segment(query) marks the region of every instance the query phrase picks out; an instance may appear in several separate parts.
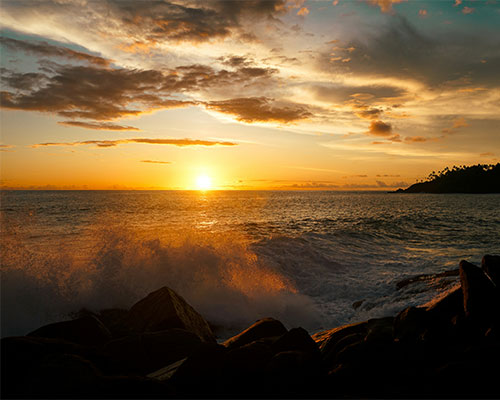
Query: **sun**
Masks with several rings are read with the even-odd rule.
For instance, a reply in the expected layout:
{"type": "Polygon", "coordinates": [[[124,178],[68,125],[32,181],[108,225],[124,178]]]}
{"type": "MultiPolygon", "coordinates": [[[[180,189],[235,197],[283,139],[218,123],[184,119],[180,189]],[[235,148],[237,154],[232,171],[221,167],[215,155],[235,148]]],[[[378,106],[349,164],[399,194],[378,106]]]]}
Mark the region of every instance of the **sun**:
{"type": "Polygon", "coordinates": [[[211,179],[209,176],[205,175],[199,175],[196,179],[196,186],[198,190],[210,190],[212,186],[211,185],[211,179]]]}

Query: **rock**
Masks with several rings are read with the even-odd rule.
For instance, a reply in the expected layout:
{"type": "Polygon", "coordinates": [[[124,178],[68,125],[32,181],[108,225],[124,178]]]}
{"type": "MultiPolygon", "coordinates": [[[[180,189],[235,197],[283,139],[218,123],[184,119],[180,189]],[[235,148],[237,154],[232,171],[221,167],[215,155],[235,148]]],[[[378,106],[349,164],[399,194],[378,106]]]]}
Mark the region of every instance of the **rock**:
{"type": "Polygon", "coordinates": [[[1,370],[2,398],[21,397],[45,397],[77,395],[94,395],[98,393],[96,386],[101,376],[100,371],[88,360],[80,354],[70,354],[78,352],[82,353],[88,350],[78,345],[54,339],[31,337],[11,337],[2,339],[1,344],[2,366],[1,370]]]}
{"type": "Polygon", "coordinates": [[[356,333],[361,333],[365,334],[367,327],[367,321],[351,324],[346,325],[317,333],[311,336],[312,338],[318,345],[322,354],[328,353],[329,349],[335,346],[338,341],[344,337],[351,334],[356,333]]]}
{"type": "Polygon", "coordinates": [[[462,260],[459,265],[460,273],[460,277],[463,295],[464,309],[466,316],[473,319],[478,322],[487,323],[493,319],[493,317],[498,318],[499,311],[498,308],[498,295],[495,284],[491,281],[482,269],[466,261],[462,260]]]}
{"type": "Polygon", "coordinates": [[[144,374],[152,372],[172,363],[188,356],[196,350],[202,343],[200,338],[194,333],[181,329],[169,329],[164,331],[138,334],[114,340],[107,343],[103,350],[121,367],[122,372],[132,372],[144,374]]]}
{"type": "Polygon", "coordinates": [[[482,259],[482,268],[488,275],[498,288],[500,287],[500,256],[496,255],[485,255],[482,259]]]}
{"type": "Polygon", "coordinates": [[[364,340],[368,342],[375,342],[380,344],[385,343],[392,343],[393,339],[393,331],[394,317],[385,317],[381,318],[371,319],[367,321],[367,332],[364,340]]]}
{"type": "Polygon", "coordinates": [[[52,324],[46,325],[28,334],[27,336],[51,338],[66,340],[77,344],[99,346],[111,339],[111,334],[107,328],[95,317],[90,315],[73,320],[54,323],[52,324]]]}
{"type": "Polygon", "coordinates": [[[298,351],[310,354],[315,357],[319,357],[320,354],[318,346],[305,329],[298,327],[300,328],[294,328],[289,331],[281,336],[272,346],[273,352],[278,353],[288,351],[298,351]]]}
{"type": "Polygon", "coordinates": [[[136,333],[162,331],[167,329],[176,328],[184,329],[198,335],[203,342],[215,343],[215,337],[208,324],[202,316],[196,311],[179,295],[170,288],[164,287],[151,293],[145,298],[133,305],[121,322],[123,326],[136,333]]]}
{"type": "Polygon", "coordinates": [[[423,332],[427,324],[427,319],[428,317],[425,309],[414,307],[408,307],[399,313],[394,320],[393,327],[393,335],[395,339],[406,342],[418,339],[423,332]]]}
{"type": "Polygon", "coordinates": [[[222,344],[229,349],[236,348],[263,338],[281,336],[287,332],[287,330],[280,321],[270,318],[265,318],[258,321],[242,332],[226,341],[222,344]]]}
{"type": "Polygon", "coordinates": [[[128,310],[122,309],[104,309],[99,312],[98,317],[101,322],[105,325],[112,334],[113,338],[117,338],[125,336],[129,333],[127,328],[120,322],[124,319],[128,312],[128,310]]]}
{"type": "Polygon", "coordinates": [[[248,377],[248,375],[261,374],[266,366],[273,356],[273,353],[270,346],[260,341],[254,341],[254,342],[232,349],[227,354],[224,363],[224,367],[226,371],[226,375],[234,379],[235,376],[242,377],[248,377]]]}
{"type": "Polygon", "coordinates": [[[177,361],[169,365],[151,373],[146,376],[149,378],[154,379],[160,381],[168,381],[175,373],[178,369],[187,359],[187,357],[185,358],[177,361]]]}
{"type": "Polygon", "coordinates": [[[204,343],[180,365],[174,373],[169,381],[175,388],[175,390],[184,395],[196,395],[205,397],[219,394],[225,392],[227,384],[224,374],[225,370],[224,367],[228,350],[223,345],[204,343]]]}

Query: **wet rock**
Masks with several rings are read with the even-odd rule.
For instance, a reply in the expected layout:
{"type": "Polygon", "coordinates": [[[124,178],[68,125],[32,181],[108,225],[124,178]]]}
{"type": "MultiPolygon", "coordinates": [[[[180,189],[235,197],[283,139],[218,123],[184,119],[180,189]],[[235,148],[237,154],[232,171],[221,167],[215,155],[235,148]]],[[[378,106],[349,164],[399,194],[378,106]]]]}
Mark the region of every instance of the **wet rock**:
{"type": "Polygon", "coordinates": [[[311,337],[305,329],[300,327],[298,328],[294,328],[289,331],[281,336],[272,346],[274,353],[278,353],[286,351],[298,351],[306,353],[309,353],[315,357],[319,357],[320,354],[318,345],[311,337]]]}
{"type": "Polygon", "coordinates": [[[227,384],[224,374],[226,357],[228,351],[223,345],[204,343],[180,365],[174,373],[169,381],[174,386],[176,391],[185,395],[197,395],[205,397],[209,395],[215,395],[225,393],[227,384]]]}
{"type": "Polygon", "coordinates": [[[103,350],[120,366],[122,372],[132,372],[146,374],[186,357],[195,351],[202,343],[200,338],[194,333],[181,329],[170,329],[164,331],[138,334],[114,340],[107,343],[103,350]]]}
{"type": "Polygon", "coordinates": [[[406,342],[417,340],[423,332],[427,324],[427,320],[428,316],[425,309],[418,307],[408,307],[402,311],[395,317],[393,325],[393,335],[395,339],[406,342]]]}
{"type": "Polygon", "coordinates": [[[317,334],[312,335],[312,338],[318,345],[322,354],[328,353],[331,348],[334,347],[339,340],[348,335],[355,333],[360,333],[365,334],[367,327],[367,322],[366,321],[362,322],[356,323],[342,326],[328,330],[316,333],[317,334]]]}
{"type": "Polygon", "coordinates": [[[500,256],[496,255],[485,255],[482,259],[482,268],[487,274],[499,289],[500,285],[500,256]]]}
{"type": "Polygon", "coordinates": [[[280,321],[270,318],[265,318],[258,321],[242,332],[226,341],[222,344],[229,349],[236,348],[263,338],[280,336],[286,333],[287,330],[280,321]]]}
{"type": "Polygon", "coordinates": [[[92,362],[86,359],[83,355],[91,350],[75,344],[54,339],[31,337],[10,337],[2,339],[1,345],[2,363],[1,373],[2,389],[2,398],[19,397],[37,397],[42,396],[46,397],[72,394],[89,395],[98,393],[96,387],[102,373],[96,368],[92,362]]]}
{"type": "Polygon", "coordinates": [[[128,333],[128,329],[120,322],[124,319],[128,312],[128,310],[115,308],[117,309],[105,309],[100,311],[98,315],[99,320],[106,326],[111,333],[114,338],[118,338],[124,336],[128,333]]]}
{"type": "Polygon", "coordinates": [[[370,342],[381,343],[391,343],[393,340],[393,331],[394,317],[385,317],[381,318],[371,319],[367,321],[367,331],[364,340],[370,342]]]}
{"type": "Polygon", "coordinates": [[[59,322],[47,325],[44,326],[28,334],[27,336],[51,338],[64,340],[84,345],[92,345],[96,346],[101,345],[111,339],[111,334],[107,328],[95,317],[91,315],[88,315],[74,320],[59,322]]]}
{"type": "Polygon", "coordinates": [[[173,328],[178,328],[187,330],[199,336],[202,341],[215,343],[215,337],[206,320],[186,302],[183,298],[170,288],[164,287],[151,293],[145,298],[136,303],[128,312],[126,316],[122,319],[121,324],[132,332],[139,333],[161,331],[173,328]]]}
{"type": "Polygon", "coordinates": [[[228,351],[224,362],[224,366],[227,375],[234,377],[236,376],[243,377],[254,374],[261,374],[267,364],[273,356],[273,353],[270,346],[260,341],[257,341],[238,347],[228,351]]]}
{"type": "Polygon", "coordinates": [[[467,317],[474,319],[477,323],[486,324],[494,318],[498,318],[498,311],[499,299],[495,284],[491,281],[482,269],[466,261],[462,260],[459,265],[460,269],[460,276],[464,305],[464,310],[467,317]]]}

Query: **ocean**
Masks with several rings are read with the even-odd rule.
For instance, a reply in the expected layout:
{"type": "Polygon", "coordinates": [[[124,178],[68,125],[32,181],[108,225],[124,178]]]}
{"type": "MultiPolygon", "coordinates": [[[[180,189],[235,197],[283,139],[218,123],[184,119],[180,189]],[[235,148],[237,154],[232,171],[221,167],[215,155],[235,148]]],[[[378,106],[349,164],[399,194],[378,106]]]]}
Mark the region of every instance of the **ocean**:
{"type": "Polygon", "coordinates": [[[288,328],[302,326],[310,333],[374,317],[393,315],[407,306],[423,304],[457,285],[458,276],[433,276],[397,289],[397,282],[421,274],[435,274],[457,268],[461,258],[480,265],[483,254],[500,254],[500,195],[432,194],[390,194],[382,192],[284,191],[4,191],[1,195],[1,336],[23,335],[44,324],[69,318],[83,308],[95,311],[110,308],[127,308],[149,293],[163,286],[169,286],[180,294],[216,328],[221,339],[241,330],[261,317],[273,317],[282,321],[288,328]]]}

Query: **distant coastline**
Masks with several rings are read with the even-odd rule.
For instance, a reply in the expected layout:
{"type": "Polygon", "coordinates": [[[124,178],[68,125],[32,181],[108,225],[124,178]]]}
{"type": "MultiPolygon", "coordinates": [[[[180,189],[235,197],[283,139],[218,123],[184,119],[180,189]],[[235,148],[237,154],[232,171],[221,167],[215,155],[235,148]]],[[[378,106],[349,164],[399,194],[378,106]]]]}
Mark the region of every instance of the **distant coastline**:
{"type": "Polygon", "coordinates": [[[475,194],[500,193],[500,162],[495,165],[478,164],[471,166],[463,166],[459,167],[455,166],[450,169],[448,167],[437,173],[433,171],[423,182],[418,182],[405,189],[399,189],[388,193],[466,193],[475,194]]]}

